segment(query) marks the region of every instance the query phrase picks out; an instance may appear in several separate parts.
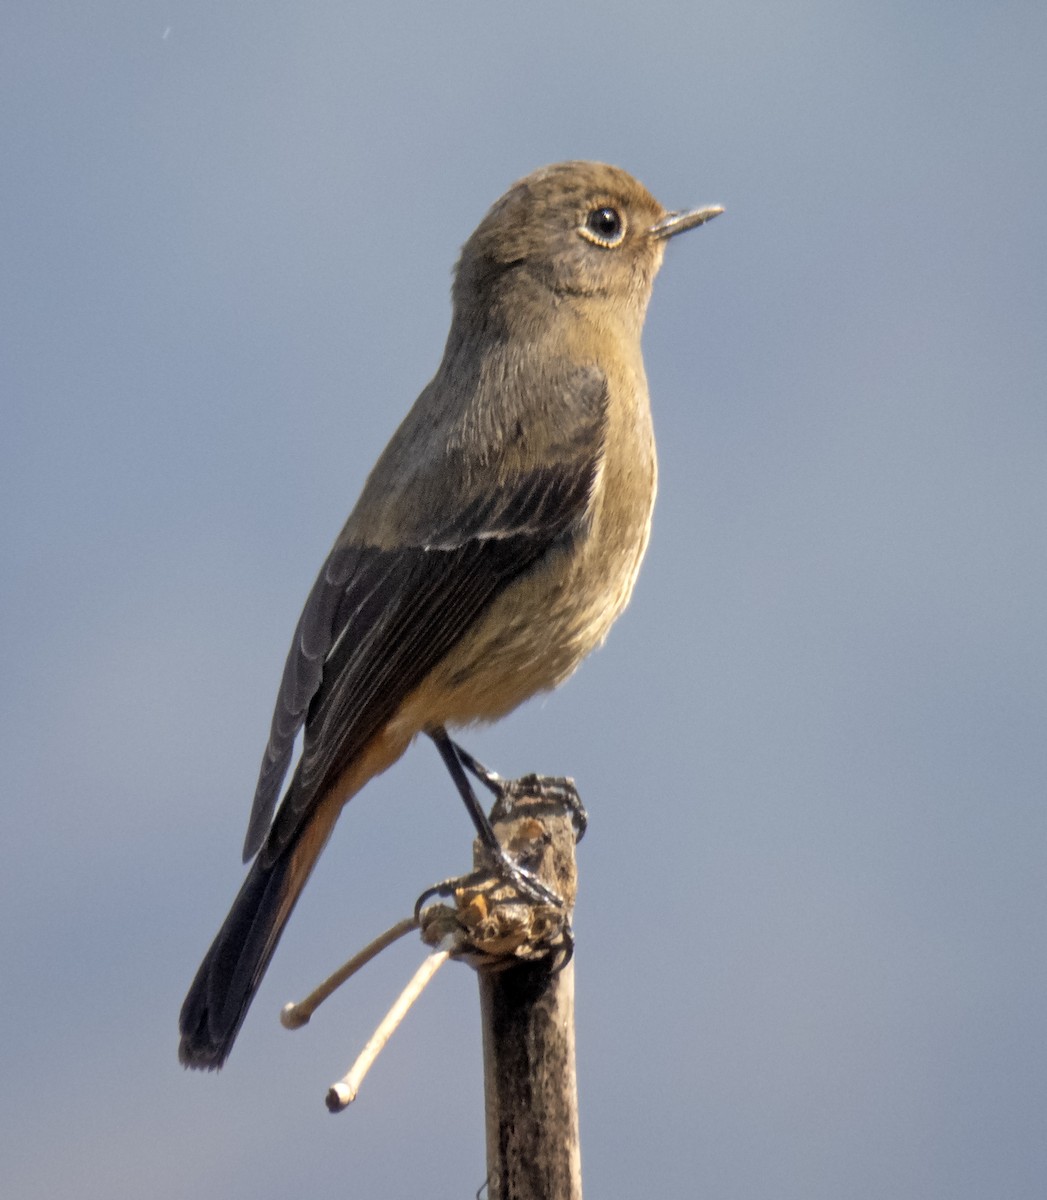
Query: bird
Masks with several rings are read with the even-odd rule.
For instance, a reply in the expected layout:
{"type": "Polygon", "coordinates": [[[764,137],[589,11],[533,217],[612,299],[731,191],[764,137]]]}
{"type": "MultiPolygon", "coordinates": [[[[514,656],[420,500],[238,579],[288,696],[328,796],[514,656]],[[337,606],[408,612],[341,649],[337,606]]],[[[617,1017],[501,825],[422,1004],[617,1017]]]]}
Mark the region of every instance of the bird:
{"type": "Polygon", "coordinates": [[[214,1070],[225,1063],[291,912],[344,806],[368,781],[394,764],[419,734],[433,739],[483,836],[486,818],[469,785],[466,770],[497,791],[501,781],[452,740],[448,731],[499,719],[530,697],[561,684],[602,641],[630,598],[649,538],[657,480],[656,456],[641,337],[653,283],[669,239],[722,213],[720,206],[670,212],[632,175],[606,163],[575,161],[546,166],[517,181],[498,199],[463,246],[453,277],[451,325],[440,365],[384,449],[309,593],[283,671],[243,848],[249,871],[186,996],[180,1015],[179,1060],[188,1067],[214,1070]],[[279,800],[300,732],[301,752],[279,800]]]}

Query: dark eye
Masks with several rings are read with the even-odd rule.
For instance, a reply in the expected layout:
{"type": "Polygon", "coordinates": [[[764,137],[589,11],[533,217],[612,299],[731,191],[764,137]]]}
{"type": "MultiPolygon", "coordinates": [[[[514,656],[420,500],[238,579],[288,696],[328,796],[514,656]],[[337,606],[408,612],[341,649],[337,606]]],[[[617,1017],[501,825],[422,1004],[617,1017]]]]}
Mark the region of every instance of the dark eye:
{"type": "Polygon", "coordinates": [[[616,208],[609,206],[602,206],[591,211],[587,216],[582,231],[588,239],[604,246],[612,246],[620,242],[624,235],[625,225],[623,218],[616,208]]]}

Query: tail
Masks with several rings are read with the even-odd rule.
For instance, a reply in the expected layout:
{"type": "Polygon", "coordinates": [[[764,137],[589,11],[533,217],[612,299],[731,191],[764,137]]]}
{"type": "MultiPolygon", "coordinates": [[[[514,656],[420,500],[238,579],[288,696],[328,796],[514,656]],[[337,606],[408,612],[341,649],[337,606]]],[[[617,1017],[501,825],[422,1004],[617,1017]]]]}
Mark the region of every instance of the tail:
{"type": "Polygon", "coordinates": [[[326,843],[341,805],[321,805],[272,861],[266,861],[265,847],[257,856],[231,910],[197,972],[181,1010],[179,1059],[187,1067],[212,1070],[220,1068],[226,1059],[270,961],[284,927],[320,853],[326,843]]]}

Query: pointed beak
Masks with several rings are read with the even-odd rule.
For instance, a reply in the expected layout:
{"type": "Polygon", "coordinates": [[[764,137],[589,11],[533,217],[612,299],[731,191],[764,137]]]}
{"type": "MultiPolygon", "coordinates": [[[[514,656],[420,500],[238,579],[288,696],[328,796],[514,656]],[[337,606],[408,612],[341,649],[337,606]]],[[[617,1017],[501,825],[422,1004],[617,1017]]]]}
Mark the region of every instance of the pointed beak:
{"type": "Polygon", "coordinates": [[[695,228],[706,223],[725,211],[718,205],[694,210],[669,212],[649,229],[649,234],[656,239],[667,239],[685,231],[695,228]]]}

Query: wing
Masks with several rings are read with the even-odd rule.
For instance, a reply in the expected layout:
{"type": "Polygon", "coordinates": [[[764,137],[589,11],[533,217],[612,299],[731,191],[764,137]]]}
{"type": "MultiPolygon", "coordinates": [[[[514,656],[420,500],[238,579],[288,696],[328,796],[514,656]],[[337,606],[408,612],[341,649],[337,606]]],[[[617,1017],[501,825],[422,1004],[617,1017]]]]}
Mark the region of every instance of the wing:
{"type": "MultiPolygon", "coordinates": [[[[544,462],[541,446],[500,458],[499,447],[475,447],[469,463],[455,462],[453,468],[468,485],[458,488],[452,511],[433,511],[412,544],[387,548],[340,538],[323,567],[302,612],[283,676],[245,843],[245,860],[263,846],[266,860],[278,854],[311,809],[404,701],[509,583],[584,529],[602,452],[607,386],[601,373],[587,369],[568,381],[573,403],[564,406],[563,419],[550,434],[556,445],[544,462]],[[274,824],[270,827],[277,796],[293,754],[295,737],[305,725],[303,753],[274,824]]],[[[440,495],[422,479],[417,485],[424,495],[440,495]]]]}

